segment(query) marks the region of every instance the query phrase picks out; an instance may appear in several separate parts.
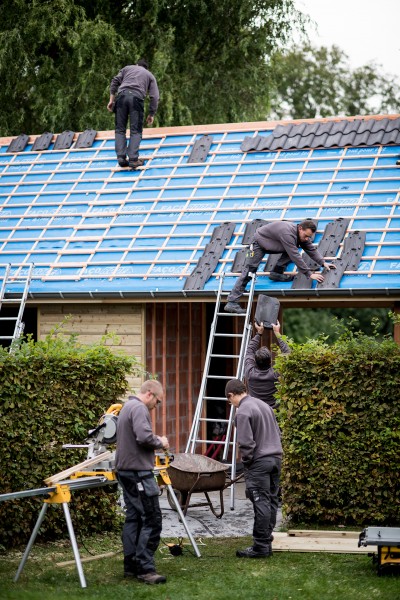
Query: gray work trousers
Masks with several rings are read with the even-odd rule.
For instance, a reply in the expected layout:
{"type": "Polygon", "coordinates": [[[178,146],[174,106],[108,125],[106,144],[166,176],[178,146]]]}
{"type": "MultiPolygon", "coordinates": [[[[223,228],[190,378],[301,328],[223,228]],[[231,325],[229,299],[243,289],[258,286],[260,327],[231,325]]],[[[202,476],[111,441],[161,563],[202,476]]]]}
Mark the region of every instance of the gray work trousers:
{"type": "Polygon", "coordinates": [[[159,504],[159,489],[153,475],[152,471],[118,471],[118,480],[122,487],[126,511],[126,516],[122,536],[124,557],[129,557],[136,565],[138,575],[156,571],[154,559],[154,555],[159,545],[162,528],[162,516],[159,504]]]}
{"type": "Polygon", "coordinates": [[[118,96],[115,106],[115,151],[119,159],[125,159],[127,154],[129,161],[137,161],[139,154],[139,148],[142,137],[144,110],[144,101],[140,98],[136,97],[132,91],[128,89],[124,89],[118,96]],[[128,118],[130,122],[130,137],[128,147],[127,146],[126,133],[128,118]]]}
{"type": "MultiPolygon", "coordinates": [[[[248,249],[246,257],[246,262],[243,271],[236,281],[235,284],[227,298],[227,302],[238,302],[245,291],[247,285],[251,278],[249,273],[256,273],[261,262],[264,257],[269,251],[261,247],[255,240],[248,249]]],[[[273,271],[279,273],[284,273],[288,264],[292,261],[286,252],[282,252],[273,270],[273,271]]]]}
{"type": "Polygon", "coordinates": [[[252,501],[254,513],[253,540],[253,547],[256,552],[267,553],[270,549],[272,532],[276,524],[277,513],[279,501],[278,500],[279,482],[281,470],[281,458],[274,456],[264,456],[253,461],[249,467],[244,466],[244,473],[246,488],[246,496],[252,501]]]}

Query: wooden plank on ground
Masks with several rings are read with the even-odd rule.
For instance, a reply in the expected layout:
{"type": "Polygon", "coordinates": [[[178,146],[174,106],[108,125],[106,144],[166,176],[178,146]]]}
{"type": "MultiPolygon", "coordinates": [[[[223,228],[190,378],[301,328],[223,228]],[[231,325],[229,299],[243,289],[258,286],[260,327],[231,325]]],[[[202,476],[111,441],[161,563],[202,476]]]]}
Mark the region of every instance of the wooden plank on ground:
{"type": "Polygon", "coordinates": [[[306,537],[294,537],[281,532],[274,532],[273,551],[281,552],[285,551],[298,552],[308,552],[319,553],[317,552],[360,554],[367,554],[371,552],[371,548],[363,547],[359,548],[356,540],[351,538],[338,538],[306,537]]]}
{"type": "Polygon", "coordinates": [[[359,539],[360,532],[351,531],[329,530],[295,530],[291,529],[287,531],[287,535],[297,537],[308,537],[319,538],[317,537],[326,538],[344,538],[359,539]]]}
{"type": "MultiPolygon", "coordinates": [[[[81,557],[81,562],[89,562],[105,558],[109,558],[117,555],[121,553],[122,549],[121,550],[112,552],[102,553],[104,554],[95,555],[87,557],[81,557]]],[[[72,566],[76,566],[76,564],[75,560],[70,560],[68,561],[64,561],[56,563],[56,566],[61,567],[72,566]]]]}

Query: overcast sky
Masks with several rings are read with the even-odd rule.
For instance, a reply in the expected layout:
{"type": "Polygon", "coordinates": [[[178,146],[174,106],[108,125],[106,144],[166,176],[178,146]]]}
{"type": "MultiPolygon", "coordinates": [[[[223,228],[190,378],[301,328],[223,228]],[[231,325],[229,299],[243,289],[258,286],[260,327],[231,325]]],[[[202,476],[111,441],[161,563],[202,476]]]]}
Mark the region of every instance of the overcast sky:
{"type": "Polygon", "coordinates": [[[309,34],[313,45],[322,46],[329,46],[336,44],[349,56],[352,67],[358,67],[372,61],[382,64],[384,73],[395,75],[400,81],[400,0],[295,0],[296,6],[299,10],[308,14],[318,25],[318,34],[314,29],[310,29],[309,34]]]}

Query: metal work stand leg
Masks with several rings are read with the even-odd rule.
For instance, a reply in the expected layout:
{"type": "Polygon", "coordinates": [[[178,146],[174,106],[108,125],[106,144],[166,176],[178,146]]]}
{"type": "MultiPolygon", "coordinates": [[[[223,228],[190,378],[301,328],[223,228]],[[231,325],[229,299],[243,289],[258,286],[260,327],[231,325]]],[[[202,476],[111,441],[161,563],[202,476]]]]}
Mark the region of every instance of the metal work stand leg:
{"type": "Polygon", "coordinates": [[[62,504],[63,508],[68,530],[70,538],[75,560],[80,581],[82,589],[87,587],[87,586],[83,570],[78,547],[76,540],[72,522],[68,505],[66,502],[62,504]]]}
{"type": "Polygon", "coordinates": [[[14,578],[14,582],[17,582],[22,571],[24,567],[35,540],[40,527],[42,523],[46,513],[48,507],[48,503],[44,503],[36,523],[25,551],[19,566],[16,574],[14,578]]]}
{"type": "Polygon", "coordinates": [[[202,556],[195,541],[189,529],[187,524],[182,510],[178,500],[171,484],[167,484],[168,490],[173,501],[177,511],[180,519],[184,527],[196,555],[199,559],[202,556]]]}

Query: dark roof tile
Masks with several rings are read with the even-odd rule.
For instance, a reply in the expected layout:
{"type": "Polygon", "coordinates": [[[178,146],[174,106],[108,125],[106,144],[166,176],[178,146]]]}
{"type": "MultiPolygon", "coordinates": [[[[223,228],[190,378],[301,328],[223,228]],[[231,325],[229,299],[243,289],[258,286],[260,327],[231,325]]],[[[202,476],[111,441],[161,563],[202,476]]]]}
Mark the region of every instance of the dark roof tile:
{"type": "Polygon", "coordinates": [[[355,147],[359,146],[380,144],[387,145],[400,143],[400,118],[384,118],[382,119],[361,119],[308,123],[278,125],[269,136],[262,136],[258,135],[252,138],[246,137],[241,146],[242,151],[283,150],[307,148],[330,147],[337,146],[341,147],[350,145],[355,147]]]}

